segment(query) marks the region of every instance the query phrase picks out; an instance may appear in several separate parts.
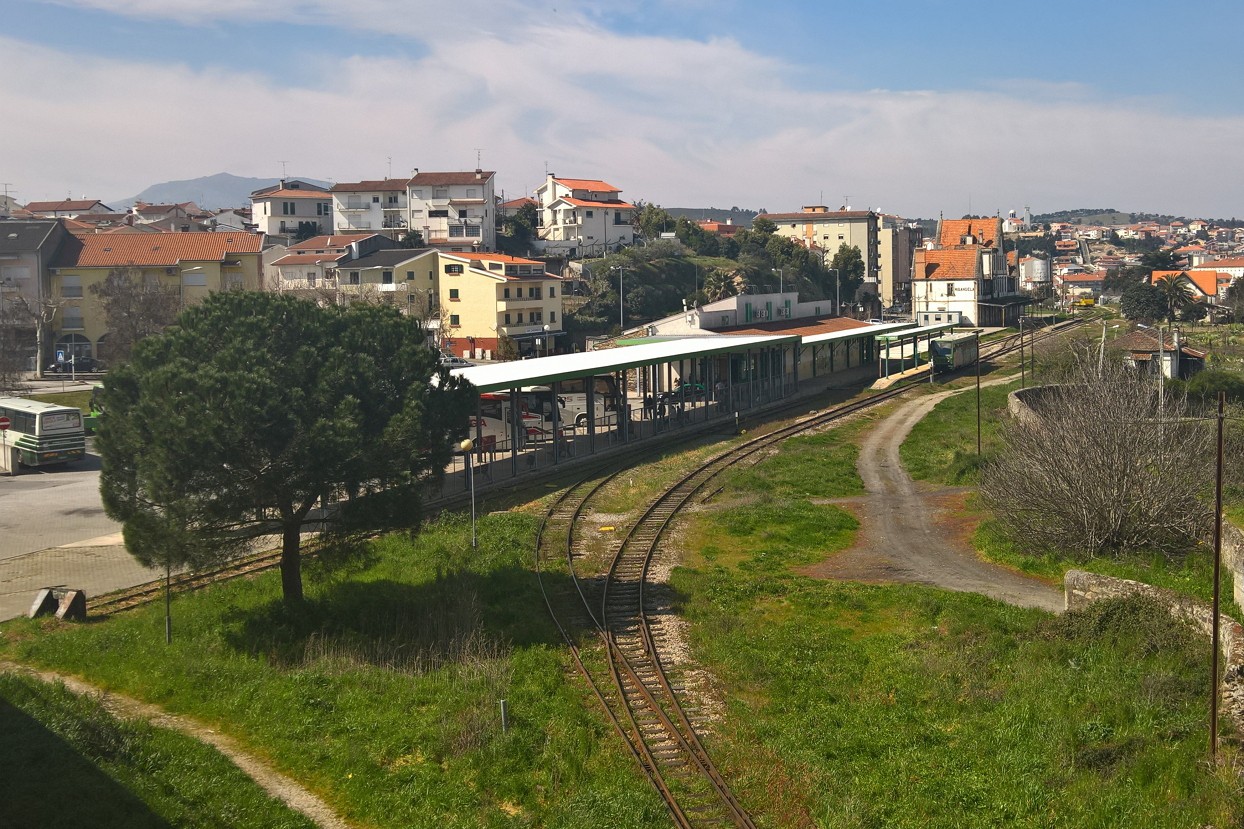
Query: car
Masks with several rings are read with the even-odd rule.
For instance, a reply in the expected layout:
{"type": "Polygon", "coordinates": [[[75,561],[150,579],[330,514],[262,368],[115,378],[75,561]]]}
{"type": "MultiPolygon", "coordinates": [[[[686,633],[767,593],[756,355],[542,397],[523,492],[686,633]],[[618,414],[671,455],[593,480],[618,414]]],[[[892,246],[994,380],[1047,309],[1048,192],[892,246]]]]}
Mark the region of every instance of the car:
{"type": "Polygon", "coordinates": [[[703,384],[694,382],[681,382],[675,384],[670,391],[662,393],[659,397],[668,401],[687,400],[699,400],[705,398],[706,390],[703,384]]]}
{"type": "Polygon", "coordinates": [[[468,367],[475,364],[455,355],[441,353],[438,362],[441,367],[450,369],[468,367]]]}
{"type": "Polygon", "coordinates": [[[49,373],[67,373],[76,372],[83,373],[98,372],[104,370],[104,363],[96,358],[88,356],[79,356],[66,361],[54,363],[46,368],[49,373]]]}

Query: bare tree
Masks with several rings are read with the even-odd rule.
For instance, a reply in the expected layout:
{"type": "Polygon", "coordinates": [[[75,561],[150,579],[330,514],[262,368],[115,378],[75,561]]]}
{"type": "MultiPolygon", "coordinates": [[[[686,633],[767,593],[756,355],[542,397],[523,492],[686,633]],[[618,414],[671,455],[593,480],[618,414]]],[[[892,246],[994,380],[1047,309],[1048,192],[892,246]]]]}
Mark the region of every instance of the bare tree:
{"type": "Polygon", "coordinates": [[[156,278],[144,278],[142,274],[130,268],[113,268],[102,282],[92,284],[89,289],[99,300],[104,313],[108,334],[99,356],[109,361],[121,362],[128,360],[136,343],[148,336],[161,332],[174,321],[180,309],[181,299],[178,289],[163,284],[156,278]]]}
{"type": "Polygon", "coordinates": [[[49,351],[48,346],[56,316],[65,305],[66,299],[59,297],[44,297],[33,299],[23,296],[18,296],[9,300],[8,310],[19,322],[23,319],[34,326],[36,345],[35,365],[36,377],[42,378],[47,355],[49,351]]]}
{"type": "Polygon", "coordinates": [[[1185,416],[1184,401],[1167,391],[1161,411],[1155,382],[1112,360],[1098,377],[1097,367],[1087,361],[1061,383],[1030,389],[1026,413],[1010,421],[1003,435],[1004,449],[982,469],[981,495],[1013,540],[1034,551],[1063,551],[1095,556],[1138,550],[1174,552],[1191,547],[1212,525],[1212,510],[1206,497],[1211,480],[1212,430],[1206,421],[1185,416]]]}
{"type": "Polygon", "coordinates": [[[26,358],[26,350],[23,346],[26,319],[18,307],[9,302],[0,306],[0,391],[10,391],[18,389],[22,384],[22,372],[26,358]]]}

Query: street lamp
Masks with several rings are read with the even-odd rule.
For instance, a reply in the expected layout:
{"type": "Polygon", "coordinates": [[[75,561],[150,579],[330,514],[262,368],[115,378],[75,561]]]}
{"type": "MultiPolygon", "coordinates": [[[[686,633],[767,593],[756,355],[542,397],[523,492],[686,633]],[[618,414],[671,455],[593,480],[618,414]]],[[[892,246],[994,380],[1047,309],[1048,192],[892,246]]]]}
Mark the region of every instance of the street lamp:
{"type": "Polygon", "coordinates": [[[619,272],[619,305],[620,333],[624,328],[624,314],[623,291],[623,278],[625,266],[618,265],[616,266],[611,266],[609,270],[615,270],[619,272]]]}
{"type": "MultiPolygon", "coordinates": [[[[1099,380],[1103,378],[1104,364],[1104,349],[1105,345],[1107,328],[1106,322],[1103,318],[1102,323],[1102,332],[1099,350],[1098,376],[1099,380]]],[[[1119,325],[1110,326],[1111,331],[1120,327],[1119,325]]]]}
{"type": "Polygon", "coordinates": [[[773,268],[771,271],[779,275],[779,294],[783,293],[784,281],[784,272],[782,268],[773,268]]]}
{"type": "Polygon", "coordinates": [[[550,352],[550,342],[549,335],[552,327],[548,324],[543,325],[544,338],[544,356],[548,356],[550,352]]]}
{"type": "Polygon", "coordinates": [[[471,456],[474,446],[473,441],[469,438],[463,440],[460,444],[460,448],[465,454],[469,485],[471,504],[471,523],[472,533],[471,542],[473,548],[477,548],[476,519],[475,490],[473,476],[473,469],[471,456]]]}

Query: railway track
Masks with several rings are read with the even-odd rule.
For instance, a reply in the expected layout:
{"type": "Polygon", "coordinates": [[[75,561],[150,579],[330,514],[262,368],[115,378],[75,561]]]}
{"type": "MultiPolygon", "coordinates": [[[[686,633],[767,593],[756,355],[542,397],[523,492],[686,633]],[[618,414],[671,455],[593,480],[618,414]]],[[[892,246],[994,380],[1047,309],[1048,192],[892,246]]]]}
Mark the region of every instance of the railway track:
{"type": "MultiPolygon", "coordinates": [[[[924,383],[913,380],[867,398],[817,413],[744,442],[707,460],[657,497],[625,532],[604,577],[576,572],[586,544],[576,526],[593,499],[624,467],[619,467],[582,480],[565,490],[547,511],[537,537],[536,566],[549,611],[567,643],[576,664],[616,731],[666,804],[675,825],[681,828],[728,826],[754,829],[755,824],[714,764],[699,735],[697,703],[688,697],[678,668],[663,661],[661,634],[650,615],[654,605],[649,574],[670,526],[691,501],[727,469],[760,460],[766,450],[788,438],[884,403],[924,383]],[[564,561],[571,583],[555,589],[544,576],[553,561],[564,561]]],[[[1020,349],[1018,336],[993,343],[981,356],[995,359],[1020,349]]],[[[1042,341],[1083,324],[1077,321],[1036,334],[1035,341],[1042,341]]]]}

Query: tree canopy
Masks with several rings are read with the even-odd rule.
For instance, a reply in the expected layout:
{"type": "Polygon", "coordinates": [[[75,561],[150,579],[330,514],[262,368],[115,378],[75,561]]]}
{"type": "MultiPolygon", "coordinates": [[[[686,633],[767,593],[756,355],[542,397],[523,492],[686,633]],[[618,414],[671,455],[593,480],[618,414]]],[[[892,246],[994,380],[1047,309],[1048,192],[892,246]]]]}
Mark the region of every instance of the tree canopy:
{"type": "Polygon", "coordinates": [[[263,535],[282,535],[282,586],[287,603],[302,597],[299,537],[309,513],[322,498],[332,506],[322,514],[331,538],[348,541],[367,531],[418,524],[421,485],[440,476],[452,453],[452,441],[465,435],[472,390],[441,371],[419,325],[390,307],[366,304],[342,308],[270,293],[230,292],[215,294],[182,314],[175,326],[138,344],[129,363],[108,374],[102,394],[104,410],[97,443],[102,459],[101,492],[106,514],[122,523],[126,546],[145,565],[198,566],[235,554],[263,535]]]}
{"type": "Polygon", "coordinates": [[[179,291],[156,280],[145,279],[138,273],[129,268],[113,268],[102,282],[92,284],[89,289],[99,300],[104,312],[108,334],[101,346],[100,357],[111,362],[121,362],[129,358],[135,346],[140,340],[164,330],[177,316],[181,301],[179,291]]]}
{"type": "Polygon", "coordinates": [[[1164,319],[1167,311],[1166,300],[1161,290],[1155,286],[1145,283],[1134,283],[1126,288],[1121,295],[1120,309],[1124,317],[1131,320],[1154,321],[1164,319]]]}

